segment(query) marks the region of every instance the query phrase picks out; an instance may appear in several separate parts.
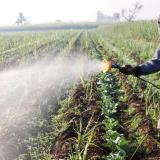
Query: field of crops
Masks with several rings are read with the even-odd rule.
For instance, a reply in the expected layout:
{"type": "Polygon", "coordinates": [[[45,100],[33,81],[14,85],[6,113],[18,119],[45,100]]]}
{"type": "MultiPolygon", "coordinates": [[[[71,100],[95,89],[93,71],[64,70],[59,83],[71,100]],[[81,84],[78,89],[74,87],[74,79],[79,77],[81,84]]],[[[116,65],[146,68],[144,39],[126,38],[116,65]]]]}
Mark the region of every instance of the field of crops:
{"type": "MultiPolygon", "coordinates": [[[[0,112],[0,160],[50,160],[52,159],[85,160],[160,160],[160,132],[156,129],[157,122],[160,117],[160,90],[132,76],[126,76],[114,69],[107,73],[102,72],[87,79],[80,77],[78,83],[74,83],[71,87],[62,88],[57,86],[56,94],[53,97],[54,90],[51,89],[48,96],[30,112],[25,114],[25,111],[32,107],[31,102],[27,102],[24,111],[23,116],[19,115],[19,120],[13,116],[9,117],[0,112]],[[12,124],[7,122],[12,120],[12,124]]],[[[100,24],[98,28],[91,29],[71,30],[56,30],[45,32],[24,32],[0,33],[0,68],[1,72],[19,66],[23,66],[33,64],[44,57],[52,55],[52,57],[58,55],[85,54],[93,59],[97,59],[101,60],[105,59],[114,61],[121,65],[129,64],[134,65],[143,63],[151,58],[159,42],[158,32],[156,22],[152,21],[141,21],[137,22],[109,24],[100,24]]],[[[144,76],[145,79],[153,82],[157,85],[160,85],[160,73],[144,76]]]]}

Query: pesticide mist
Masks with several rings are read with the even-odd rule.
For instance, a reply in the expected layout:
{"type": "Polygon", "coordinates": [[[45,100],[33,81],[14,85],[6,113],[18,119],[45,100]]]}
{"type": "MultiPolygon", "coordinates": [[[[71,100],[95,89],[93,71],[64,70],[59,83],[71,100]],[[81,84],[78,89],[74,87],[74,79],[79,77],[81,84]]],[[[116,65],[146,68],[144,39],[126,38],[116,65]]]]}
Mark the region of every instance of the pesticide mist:
{"type": "Polygon", "coordinates": [[[16,116],[20,116],[31,109],[36,104],[44,103],[42,99],[50,95],[51,96],[57,95],[59,89],[64,89],[75,83],[82,78],[86,78],[91,75],[97,73],[101,70],[101,62],[96,60],[92,60],[84,56],[78,56],[70,57],[58,57],[51,60],[47,58],[33,65],[26,67],[22,67],[1,72],[0,73],[0,116],[5,116],[9,114],[16,116]]]}
{"type": "Polygon", "coordinates": [[[80,80],[84,78],[87,78],[92,75],[97,73],[102,70],[100,61],[91,59],[85,56],[74,56],[62,57],[63,56],[54,58],[49,57],[45,58],[34,64],[27,66],[21,66],[0,72],[0,133],[0,158],[6,156],[6,154],[12,154],[9,147],[13,150],[13,146],[9,145],[6,138],[6,142],[2,135],[7,134],[3,132],[7,129],[7,133],[14,131],[15,129],[17,134],[21,134],[18,132],[23,132],[18,127],[24,123],[24,117],[28,116],[32,112],[36,112],[41,109],[57,103],[57,99],[65,93],[67,89],[80,80]]]}

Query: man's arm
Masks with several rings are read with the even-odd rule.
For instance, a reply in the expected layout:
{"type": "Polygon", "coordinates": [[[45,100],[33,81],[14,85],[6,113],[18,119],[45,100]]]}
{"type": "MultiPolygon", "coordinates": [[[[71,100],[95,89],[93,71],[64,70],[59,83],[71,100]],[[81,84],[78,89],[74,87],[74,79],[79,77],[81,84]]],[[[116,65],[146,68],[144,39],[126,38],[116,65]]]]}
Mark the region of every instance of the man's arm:
{"type": "Polygon", "coordinates": [[[151,74],[156,72],[160,71],[160,46],[156,51],[152,59],[152,60],[149,61],[135,67],[130,66],[132,65],[127,65],[124,67],[119,68],[120,72],[121,72],[127,75],[131,75],[138,76],[151,74]]]}
{"type": "Polygon", "coordinates": [[[157,49],[153,57],[153,59],[147,62],[140,65],[139,64],[140,69],[139,67],[140,72],[139,70],[140,73],[138,74],[142,75],[146,75],[154,73],[160,71],[160,49],[157,49]]]}

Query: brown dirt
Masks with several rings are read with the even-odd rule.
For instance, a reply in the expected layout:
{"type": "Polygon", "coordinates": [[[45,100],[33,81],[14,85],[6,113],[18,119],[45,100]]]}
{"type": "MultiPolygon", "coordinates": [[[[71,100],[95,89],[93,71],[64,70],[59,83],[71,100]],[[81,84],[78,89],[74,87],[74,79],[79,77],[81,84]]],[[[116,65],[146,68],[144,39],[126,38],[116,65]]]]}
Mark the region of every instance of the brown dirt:
{"type": "MultiPolygon", "coordinates": [[[[92,89],[91,96],[86,98],[86,90],[83,86],[82,84],[79,84],[72,95],[71,96],[72,98],[69,105],[64,107],[64,112],[63,110],[64,115],[63,119],[66,121],[71,122],[66,130],[59,134],[55,140],[56,143],[53,146],[53,148],[51,152],[53,156],[53,159],[62,159],[68,157],[69,153],[71,153],[71,151],[74,151],[75,140],[77,137],[76,128],[77,130],[77,124],[79,124],[81,118],[82,122],[82,128],[83,126],[82,132],[85,130],[92,116],[92,119],[91,124],[89,127],[90,129],[96,125],[97,126],[94,131],[95,134],[93,140],[94,145],[90,145],[87,151],[87,160],[92,159],[94,160],[101,159],[101,157],[107,154],[107,149],[102,145],[104,141],[102,135],[103,137],[104,132],[103,127],[102,125],[97,125],[101,122],[102,122],[103,118],[101,115],[101,111],[97,104],[97,102],[99,99],[98,95],[96,93],[96,80],[92,82],[91,81],[93,87],[92,89]],[[75,109],[80,111],[79,114],[74,113],[76,112],[71,112],[71,109],[75,109]]],[[[82,144],[84,148],[84,146],[86,144],[82,144]]]]}

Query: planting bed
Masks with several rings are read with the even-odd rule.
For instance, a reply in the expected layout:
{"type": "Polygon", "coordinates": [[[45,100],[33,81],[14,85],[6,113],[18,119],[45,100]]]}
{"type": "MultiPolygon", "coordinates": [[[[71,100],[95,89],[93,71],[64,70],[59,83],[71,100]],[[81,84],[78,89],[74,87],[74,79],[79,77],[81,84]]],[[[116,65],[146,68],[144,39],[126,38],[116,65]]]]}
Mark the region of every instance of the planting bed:
{"type": "MultiPolygon", "coordinates": [[[[56,160],[60,159],[75,160],[156,160],[160,160],[160,132],[156,129],[157,122],[160,117],[160,91],[156,88],[132,76],[126,76],[113,69],[110,73],[101,73],[83,79],[80,75],[79,81],[68,87],[61,88],[61,83],[58,87],[56,96],[51,88],[43,104],[38,104],[32,112],[23,117],[21,123],[14,120],[15,124],[10,126],[7,123],[11,117],[5,119],[1,118],[0,123],[0,153],[0,159],[9,160],[17,159],[18,160],[56,160]]],[[[54,56],[61,55],[69,57],[81,54],[91,57],[91,59],[108,60],[113,60],[120,65],[130,64],[135,65],[142,63],[150,59],[159,41],[157,36],[156,23],[153,21],[139,21],[141,22],[109,24],[101,25],[93,30],[73,30],[42,32],[23,33],[1,34],[0,37],[4,41],[0,43],[0,70],[3,71],[20,65],[25,66],[36,62],[43,57],[50,55],[54,56]]],[[[156,85],[160,85],[159,79],[160,74],[158,73],[152,75],[143,77],[146,79],[155,83],[156,85]]],[[[31,102],[27,102],[25,110],[33,107],[31,102]]]]}

